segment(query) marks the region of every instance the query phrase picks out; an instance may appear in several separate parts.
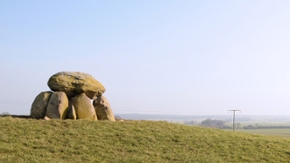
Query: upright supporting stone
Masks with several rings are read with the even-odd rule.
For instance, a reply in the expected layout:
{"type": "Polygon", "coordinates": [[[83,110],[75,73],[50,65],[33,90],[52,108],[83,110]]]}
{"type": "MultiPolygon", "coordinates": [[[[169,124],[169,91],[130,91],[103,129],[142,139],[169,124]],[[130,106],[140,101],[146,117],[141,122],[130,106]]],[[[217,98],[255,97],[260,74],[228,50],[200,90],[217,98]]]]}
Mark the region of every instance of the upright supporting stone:
{"type": "Polygon", "coordinates": [[[43,119],[46,113],[46,109],[49,101],[51,97],[52,93],[51,91],[45,91],[47,92],[42,92],[39,94],[38,95],[33,102],[31,106],[30,115],[33,118],[39,119],[43,119]]]}
{"type": "Polygon", "coordinates": [[[104,120],[115,121],[115,118],[109,102],[104,96],[99,96],[98,98],[93,101],[93,103],[97,116],[99,120],[104,120]]]}
{"type": "Polygon", "coordinates": [[[65,93],[63,92],[54,92],[51,97],[48,104],[46,111],[46,116],[51,119],[65,119],[67,117],[68,107],[68,99],[65,93]]]}
{"type": "Polygon", "coordinates": [[[75,109],[74,107],[70,102],[67,116],[67,119],[71,119],[76,120],[77,119],[75,109]]]}
{"type": "Polygon", "coordinates": [[[74,107],[76,113],[76,117],[79,119],[97,120],[98,120],[97,116],[96,115],[95,110],[90,99],[83,93],[81,94],[76,96],[71,99],[72,104],[74,107]]]}

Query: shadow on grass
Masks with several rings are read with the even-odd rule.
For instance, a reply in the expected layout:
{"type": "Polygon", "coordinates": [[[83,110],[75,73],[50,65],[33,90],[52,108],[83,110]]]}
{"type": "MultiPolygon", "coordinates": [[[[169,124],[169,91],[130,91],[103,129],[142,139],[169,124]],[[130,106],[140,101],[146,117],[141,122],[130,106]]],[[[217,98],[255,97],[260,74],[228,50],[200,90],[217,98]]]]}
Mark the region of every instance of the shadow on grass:
{"type": "Polygon", "coordinates": [[[19,118],[28,119],[32,119],[32,117],[28,115],[13,115],[3,114],[5,115],[0,115],[0,117],[6,117],[19,118]]]}

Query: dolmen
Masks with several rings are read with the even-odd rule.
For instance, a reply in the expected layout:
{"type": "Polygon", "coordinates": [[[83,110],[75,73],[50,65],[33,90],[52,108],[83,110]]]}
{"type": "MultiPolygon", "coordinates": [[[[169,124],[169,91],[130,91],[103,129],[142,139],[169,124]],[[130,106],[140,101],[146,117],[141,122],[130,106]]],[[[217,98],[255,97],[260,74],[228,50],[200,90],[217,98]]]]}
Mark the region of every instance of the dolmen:
{"type": "Polygon", "coordinates": [[[58,72],[50,77],[47,84],[51,91],[45,91],[38,94],[33,102],[31,106],[30,115],[32,118],[41,119],[71,119],[75,120],[77,119],[98,120],[102,120],[115,121],[115,118],[109,102],[102,94],[106,91],[105,87],[102,84],[89,74],[80,72],[58,72]]]}

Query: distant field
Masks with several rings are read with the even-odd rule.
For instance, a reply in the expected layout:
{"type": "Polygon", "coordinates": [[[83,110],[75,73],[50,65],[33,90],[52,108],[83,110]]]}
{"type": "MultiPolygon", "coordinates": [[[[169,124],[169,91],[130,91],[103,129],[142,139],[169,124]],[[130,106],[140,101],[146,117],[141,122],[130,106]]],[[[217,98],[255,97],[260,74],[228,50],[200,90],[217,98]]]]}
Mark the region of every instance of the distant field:
{"type": "MultiPolygon", "coordinates": [[[[256,126],[254,125],[265,126],[290,126],[290,122],[244,122],[239,124],[241,124],[241,126],[253,125],[256,126]]],[[[232,125],[232,123],[228,123],[227,125],[232,125]]]]}
{"type": "Polygon", "coordinates": [[[257,134],[268,135],[276,136],[289,137],[290,139],[290,129],[239,129],[235,131],[240,132],[244,132],[253,134],[257,134]]]}

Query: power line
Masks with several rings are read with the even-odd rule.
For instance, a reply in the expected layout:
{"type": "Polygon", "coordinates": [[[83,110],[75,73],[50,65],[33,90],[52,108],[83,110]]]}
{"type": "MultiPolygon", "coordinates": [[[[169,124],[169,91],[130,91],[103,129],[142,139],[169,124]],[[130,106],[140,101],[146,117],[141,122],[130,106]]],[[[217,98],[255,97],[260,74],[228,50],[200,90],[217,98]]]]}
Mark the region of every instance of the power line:
{"type": "Polygon", "coordinates": [[[228,112],[233,112],[233,132],[235,129],[235,113],[236,111],[240,111],[241,113],[241,110],[228,110],[228,112]]]}

